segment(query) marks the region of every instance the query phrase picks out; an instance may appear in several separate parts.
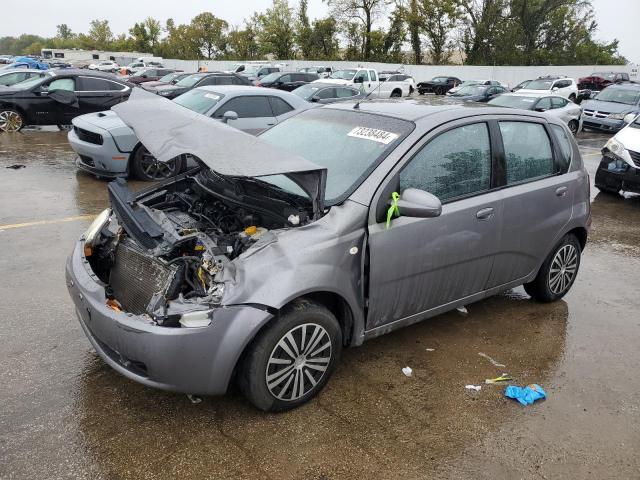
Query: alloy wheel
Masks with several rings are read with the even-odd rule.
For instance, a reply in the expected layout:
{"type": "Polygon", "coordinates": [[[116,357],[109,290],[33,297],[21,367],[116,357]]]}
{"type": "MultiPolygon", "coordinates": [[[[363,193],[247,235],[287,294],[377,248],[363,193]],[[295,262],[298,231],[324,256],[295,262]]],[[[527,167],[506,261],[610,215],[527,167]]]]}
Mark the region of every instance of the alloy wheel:
{"type": "Polygon", "coordinates": [[[578,132],[579,125],[577,121],[573,120],[569,122],[568,126],[572,134],[575,136],[578,132]]]}
{"type": "Polygon", "coordinates": [[[313,323],[306,323],[295,327],[288,331],[278,342],[271,353],[266,368],[266,381],[269,392],[276,398],[286,401],[294,401],[309,393],[320,381],[324,375],[331,361],[332,350],[330,334],[320,325],[313,323]]]}
{"type": "Polygon", "coordinates": [[[548,279],[549,290],[554,294],[559,295],[565,292],[571,285],[577,272],[578,258],[578,254],[576,249],[572,244],[567,244],[557,251],[551,263],[548,279]]]}
{"type": "Polygon", "coordinates": [[[0,111],[0,131],[11,132],[17,132],[21,129],[23,125],[23,121],[21,116],[16,112],[9,110],[4,111],[0,111]]]}

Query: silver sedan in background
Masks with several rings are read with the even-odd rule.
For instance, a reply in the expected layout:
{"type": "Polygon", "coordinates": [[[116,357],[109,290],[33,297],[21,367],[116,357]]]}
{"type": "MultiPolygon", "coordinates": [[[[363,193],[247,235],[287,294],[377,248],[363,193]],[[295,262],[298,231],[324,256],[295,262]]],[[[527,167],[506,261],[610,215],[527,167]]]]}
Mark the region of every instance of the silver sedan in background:
{"type": "MultiPolygon", "coordinates": [[[[79,155],[76,164],[79,169],[100,177],[112,178],[133,175],[141,180],[150,181],[166,179],[181,171],[185,165],[185,158],[178,158],[171,162],[158,162],[139,141],[133,130],[124,124],[114,111],[106,111],[79,116],[73,119],[73,130],[69,132],[68,138],[72,149],[79,155]]],[[[177,97],[173,102],[197,113],[214,118],[245,132],[255,135],[301,111],[313,107],[312,104],[289,92],[250,86],[221,85],[200,87],[189,91],[177,97]]]]}
{"type": "Polygon", "coordinates": [[[507,93],[488,101],[488,105],[511,108],[516,108],[546,113],[562,120],[574,135],[580,130],[580,121],[582,112],[580,107],[572,102],[563,97],[557,95],[541,94],[531,94],[507,93]]]}

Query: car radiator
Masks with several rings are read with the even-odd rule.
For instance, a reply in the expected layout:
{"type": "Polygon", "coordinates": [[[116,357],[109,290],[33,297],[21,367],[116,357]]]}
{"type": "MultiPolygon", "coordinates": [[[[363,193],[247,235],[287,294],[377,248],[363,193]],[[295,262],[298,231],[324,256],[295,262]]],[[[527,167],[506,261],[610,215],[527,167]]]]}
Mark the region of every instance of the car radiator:
{"type": "Polygon", "coordinates": [[[116,248],[114,263],[110,275],[109,281],[114,297],[126,312],[137,314],[147,313],[147,308],[154,295],[158,294],[165,298],[172,298],[176,288],[176,281],[179,268],[174,265],[168,265],[160,260],[141,251],[130,243],[120,242],[116,248]]]}

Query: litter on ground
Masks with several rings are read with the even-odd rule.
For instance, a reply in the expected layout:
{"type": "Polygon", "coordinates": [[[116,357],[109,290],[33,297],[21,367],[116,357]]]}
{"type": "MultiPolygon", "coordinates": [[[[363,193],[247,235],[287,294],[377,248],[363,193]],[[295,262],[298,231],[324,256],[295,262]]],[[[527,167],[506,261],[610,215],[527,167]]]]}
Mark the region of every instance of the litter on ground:
{"type": "Polygon", "coordinates": [[[407,366],[407,367],[402,368],[402,372],[403,372],[405,376],[410,377],[412,376],[412,372],[413,372],[411,368],[407,366]]]}
{"type": "Polygon", "coordinates": [[[431,352],[435,351],[435,349],[431,348],[426,348],[426,351],[431,352]]]}
{"type": "Polygon", "coordinates": [[[456,310],[461,313],[466,315],[467,313],[468,315],[468,310],[464,306],[462,307],[458,307],[456,310]]]}
{"type": "Polygon", "coordinates": [[[471,390],[480,391],[482,387],[479,385],[470,385],[472,384],[464,386],[466,389],[471,390]]]}
{"type": "Polygon", "coordinates": [[[202,398],[198,396],[190,394],[187,394],[187,396],[193,405],[194,404],[198,404],[202,402],[202,398]]]}
{"type": "Polygon", "coordinates": [[[494,384],[513,380],[513,377],[506,373],[504,373],[500,376],[495,378],[489,379],[485,379],[485,384],[494,384]]]}
{"type": "Polygon", "coordinates": [[[482,352],[479,352],[478,355],[490,361],[494,366],[499,367],[504,367],[507,366],[503,364],[498,362],[486,354],[482,352]]]}
{"type": "Polygon", "coordinates": [[[531,384],[524,387],[510,385],[512,386],[506,386],[504,394],[506,397],[518,400],[518,402],[525,406],[533,404],[537,400],[546,398],[546,393],[538,384],[531,384]]]}

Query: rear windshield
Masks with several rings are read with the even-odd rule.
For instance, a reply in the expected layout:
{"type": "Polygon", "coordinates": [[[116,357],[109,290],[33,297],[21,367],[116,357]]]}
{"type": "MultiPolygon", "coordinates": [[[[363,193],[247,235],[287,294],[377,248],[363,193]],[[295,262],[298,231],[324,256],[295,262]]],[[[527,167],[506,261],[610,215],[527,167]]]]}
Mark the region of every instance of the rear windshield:
{"type": "Polygon", "coordinates": [[[493,99],[488,102],[489,105],[512,108],[517,108],[529,110],[533,108],[534,105],[538,99],[537,97],[517,96],[502,95],[493,99]]]}
{"type": "Polygon", "coordinates": [[[204,114],[212,109],[223,97],[223,95],[206,90],[195,89],[187,92],[177,97],[174,102],[184,107],[201,114],[204,114]]]}
{"type": "Polygon", "coordinates": [[[640,89],[606,88],[596,96],[596,99],[600,101],[604,101],[629,105],[636,105],[640,99],[640,89]]]}
{"type": "Polygon", "coordinates": [[[533,81],[532,81],[526,85],[526,89],[533,90],[549,90],[551,89],[554,82],[554,80],[535,80],[533,81]]]}
{"type": "Polygon", "coordinates": [[[596,72],[591,75],[592,76],[604,78],[610,80],[614,80],[615,78],[615,74],[613,73],[607,73],[599,72],[601,73],[596,72]]]}
{"type": "MultiPolygon", "coordinates": [[[[415,125],[408,121],[366,113],[331,109],[314,109],[302,113],[272,128],[261,135],[262,139],[289,152],[299,155],[321,167],[327,168],[327,179],[325,201],[327,205],[337,204],[346,198],[371,172],[413,129],[415,125]]],[[[300,195],[305,195],[300,188],[284,175],[276,175],[261,178],[284,189],[300,195]]]]}

